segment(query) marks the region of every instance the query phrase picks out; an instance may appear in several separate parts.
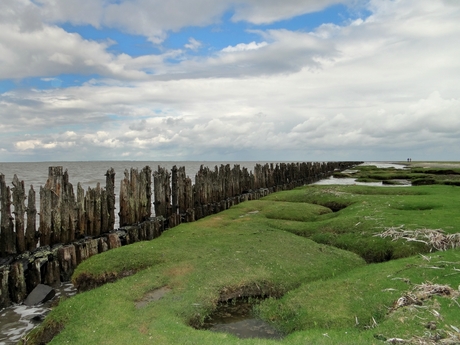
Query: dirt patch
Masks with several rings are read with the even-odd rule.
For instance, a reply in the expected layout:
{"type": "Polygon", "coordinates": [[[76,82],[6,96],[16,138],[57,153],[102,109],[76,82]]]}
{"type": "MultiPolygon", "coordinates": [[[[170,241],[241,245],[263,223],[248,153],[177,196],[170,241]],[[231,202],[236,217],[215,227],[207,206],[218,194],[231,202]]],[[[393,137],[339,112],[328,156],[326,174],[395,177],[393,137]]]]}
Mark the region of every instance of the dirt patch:
{"type": "Polygon", "coordinates": [[[120,273],[115,273],[113,272],[109,273],[105,273],[100,276],[94,276],[90,274],[85,273],[79,274],[76,278],[71,281],[77,289],[78,292],[82,292],[94,289],[105,284],[114,282],[119,279],[133,275],[138,271],[132,270],[128,270],[120,273]]]}
{"type": "Polygon", "coordinates": [[[330,202],[318,203],[322,206],[326,207],[330,209],[334,212],[337,212],[349,206],[348,204],[338,202],[334,201],[328,201],[330,202]]]}
{"type": "Polygon", "coordinates": [[[172,290],[169,287],[165,286],[163,287],[162,287],[146,293],[141,300],[135,302],[136,308],[139,309],[144,307],[151,302],[157,301],[163,298],[165,294],[166,294],[172,290]]]}
{"type": "Polygon", "coordinates": [[[237,298],[251,297],[256,296],[268,296],[278,298],[284,295],[284,291],[282,291],[276,288],[272,284],[268,283],[258,284],[254,283],[252,284],[236,287],[230,287],[222,289],[218,301],[222,302],[237,298]]]}
{"type": "Polygon", "coordinates": [[[53,321],[45,321],[41,326],[22,339],[18,344],[27,345],[44,345],[52,341],[52,339],[64,329],[64,325],[62,323],[58,323],[53,321]]]}
{"type": "Polygon", "coordinates": [[[169,276],[170,277],[179,277],[188,274],[194,270],[194,267],[190,265],[182,265],[180,266],[176,266],[166,270],[165,275],[169,276]]]}

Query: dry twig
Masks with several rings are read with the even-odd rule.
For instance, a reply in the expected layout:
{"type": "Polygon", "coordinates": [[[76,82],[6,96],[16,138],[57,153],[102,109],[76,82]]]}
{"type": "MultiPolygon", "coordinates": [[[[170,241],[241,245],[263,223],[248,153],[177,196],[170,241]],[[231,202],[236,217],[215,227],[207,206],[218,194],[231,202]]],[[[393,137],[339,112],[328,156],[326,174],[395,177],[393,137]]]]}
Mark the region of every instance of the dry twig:
{"type": "Polygon", "coordinates": [[[442,229],[431,229],[403,230],[401,225],[400,227],[393,227],[387,228],[384,232],[376,234],[373,236],[385,238],[390,237],[393,241],[401,239],[411,242],[418,242],[423,243],[433,249],[444,251],[450,249],[460,247],[460,233],[452,234],[445,234],[442,229]]]}

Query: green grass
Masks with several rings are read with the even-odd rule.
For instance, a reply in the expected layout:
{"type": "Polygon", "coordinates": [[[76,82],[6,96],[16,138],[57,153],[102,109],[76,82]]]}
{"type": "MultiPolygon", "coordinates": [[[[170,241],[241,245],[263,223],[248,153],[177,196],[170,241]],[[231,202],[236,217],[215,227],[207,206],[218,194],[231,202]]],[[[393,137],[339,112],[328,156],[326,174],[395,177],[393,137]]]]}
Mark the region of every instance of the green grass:
{"type": "Polygon", "coordinates": [[[458,231],[456,224],[460,224],[460,213],[456,212],[459,193],[457,187],[450,186],[390,187],[378,187],[356,186],[311,186],[290,191],[278,193],[268,196],[265,200],[299,203],[300,202],[323,205],[334,204],[350,205],[337,212],[333,213],[324,211],[310,217],[310,221],[298,221],[293,218],[286,220],[280,217],[271,221],[268,225],[274,228],[291,232],[311,239],[319,243],[330,245],[357,253],[368,262],[381,262],[427,252],[432,249],[418,242],[409,243],[405,241],[390,241],[373,236],[386,228],[403,226],[405,230],[412,230],[424,228],[436,229],[440,228],[449,233],[454,233],[458,231]]]}
{"type": "Polygon", "coordinates": [[[123,277],[126,273],[131,275],[62,301],[50,314],[42,325],[30,334],[28,344],[37,344],[48,327],[64,328],[49,344],[230,344],[276,344],[281,342],[258,339],[242,340],[230,335],[195,329],[216,306],[219,299],[236,294],[259,294],[271,297],[257,306],[257,314],[288,335],[281,344],[385,344],[380,338],[423,336],[426,330],[419,320],[433,318],[432,309],[438,310],[443,319],[436,319],[438,331],[447,330],[450,324],[459,327],[458,318],[460,306],[443,297],[435,297],[426,302],[427,309],[406,307],[390,312],[393,303],[416,284],[428,281],[450,285],[456,290],[460,282],[460,252],[456,250],[428,254],[430,248],[421,243],[385,239],[373,236],[389,227],[399,227],[409,230],[425,228],[442,229],[448,233],[458,233],[460,192],[456,186],[434,185],[415,187],[309,186],[273,194],[261,200],[242,203],[228,210],[193,223],[183,224],[167,231],[158,239],[134,244],[92,257],[77,268],[73,278],[75,282],[89,280],[102,282],[109,277],[123,277]],[[165,286],[170,289],[163,299],[148,303],[144,308],[136,308],[136,303],[149,292],[165,286]]]}

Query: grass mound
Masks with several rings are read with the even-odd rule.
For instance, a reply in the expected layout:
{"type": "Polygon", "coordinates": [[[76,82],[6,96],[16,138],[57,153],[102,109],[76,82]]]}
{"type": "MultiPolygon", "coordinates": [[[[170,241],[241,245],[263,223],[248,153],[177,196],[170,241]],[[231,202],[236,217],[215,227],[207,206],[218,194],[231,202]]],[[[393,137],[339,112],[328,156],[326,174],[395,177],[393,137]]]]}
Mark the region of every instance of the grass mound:
{"type": "Polygon", "coordinates": [[[460,216],[456,210],[459,196],[457,188],[444,186],[396,187],[338,186],[321,186],[317,185],[279,193],[268,196],[264,200],[277,201],[269,207],[274,210],[278,203],[283,204],[282,208],[286,208],[286,203],[290,203],[299,209],[299,203],[319,205],[337,204],[349,205],[337,212],[318,212],[314,215],[306,216],[307,220],[277,217],[273,217],[267,225],[273,228],[288,231],[313,240],[318,243],[326,244],[357,253],[369,263],[386,261],[406,257],[420,253],[427,253],[433,248],[420,241],[404,241],[396,238],[386,239],[375,237],[375,233],[383,231],[387,228],[403,226],[404,230],[413,231],[419,229],[442,229],[448,233],[453,233],[459,230],[452,226],[460,221],[460,216]]]}
{"type": "Polygon", "coordinates": [[[458,315],[460,308],[457,300],[459,295],[460,274],[457,268],[460,263],[460,251],[449,251],[426,256],[419,256],[361,267],[347,274],[321,282],[308,283],[289,293],[279,300],[271,299],[260,304],[257,309],[261,316],[277,325],[286,333],[294,333],[290,339],[297,339],[296,330],[308,333],[312,330],[321,330],[323,334],[328,333],[329,338],[319,343],[336,344],[353,344],[353,337],[357,337],[356,343],[375,343],[379,336],[384,341],[392,338],[407,339],[426,336],[427,325],[431,325],[433,335],[437,333],[440,337],[452,331],[451,325],[458,327],[458,315]]]}

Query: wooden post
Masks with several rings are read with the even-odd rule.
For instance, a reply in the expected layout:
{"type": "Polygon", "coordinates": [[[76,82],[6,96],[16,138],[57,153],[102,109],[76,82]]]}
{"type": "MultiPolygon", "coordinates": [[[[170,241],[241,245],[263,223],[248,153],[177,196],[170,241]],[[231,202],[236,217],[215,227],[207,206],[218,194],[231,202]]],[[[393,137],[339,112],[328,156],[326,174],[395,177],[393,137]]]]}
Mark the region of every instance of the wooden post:
{"type": "Polygon", "coordinates": [[[33,251],[37,246],[38,238],[38,234],[36,230],[36,218],[37,212],[35,202],[36,204],[36,193],[31,185],[28,195],[27,214],[27,225],[25,237],[26,250],[33,251]]]}
{"type": "Polygon", "coordinates": [[[56,167],[49,167],[49,176],[45,186],[47,188],[51,191],[50,195],[51,205],[51,240],[50,245],[61,242],[61,215],[62,199],[63,177],[63,168],[60,166],[56,167]]]}
{"type": "Polygon", "coordinates": [[[94,193],[92,188],[88,187],[88,189],[85,195],[85,204],[86,218],[85,216],[86,222],[86,231],[85,235],[93,236],[95,224],[94,223],[95,200],[95,196],[93,195],[94,193]]]}
{"type": "Polygon", "coordinates": [[[16,239],[17,253],[22,253],[26,250],[25,237],[25,217],[24,217],[26,210],[25,201],[26,197],[25,194],[24,181],[19,181],[19,180],[15,173],[13,180],[13,186],[12,193],[14,209],[15,227],[16,235],[16,239]]]}
{"type": "Polygon", "coordinates": [[[10,267],[9,278],[9,289],[11,300],[15,303],[19,303],[23,301],[27,294],[26,285],[24,274],[23,262],[19,261],[15,261],[10,267]]]}
{"type": "Polygon", "coordinates": [[[7,256],[16,254],[16,240],[14,232],[14,227],[13,218],[11,214],[11,195],[10,188],[6,186],[5,177],[3,174],[0,174],[0,219],[0,251],[2,256],[7,256]]]}
{"type": "Polygon", "coordinates": [[[134,223],[142,222],[148,219],[151,215],[151,208],[152,204],[151,197],[152,193],[151,189],[152,179],[152,171],[149,166],[145,166],[139,174],[135,197],[137,200],[137,209],[133,210],[136,215],[134,223]]]}
{"type": "Polygon", "coordinates": [[[67,170],[63,173],[63,184],[61,190],[61,213],[60,217],[61,221],[61,235],[58,242],[57,240],[55,243],[69,243],[75,240],[75,228],[77,217],[77,210],[75,197],[72,184],[69,182],[69,178],[67,170]]]}
{"type": "Polygon", "coordinates": [[[154,195],[155,213],[156,217],[161,216],[168,219],[172,212],[171,199],[170,173],[163,168],[158,165],[158,170],[153,173],[154,181],[154,195]]]}
{"type": "Polygon", "coordinates": [[[63,281],[69,281],[77,265],[76,251],[74,245],[67,245],[59,248],[58,253],[58,257],[60,269],[60,279],[63,281]]]}
{"type": "Polygon", "coordinates": [[[115,219],[115,172],[113,168],[112,168],[106,172],[106,188],[107,212],[108,216],[107,223],[107,228],[103,231],[111,231],[114,229],[115,219]]]}
{"type": "Polygon", "coordinates": [[[39,222],[40,246],[50,245],[51,241],[51,196],[50,198],[51,191],[43,186],[40,186],[40,203],[39,222]]]}
{"type": "Polygon", "coordinates": [[[120,210],[119,214],[120,218],[120,226],[131,225],[145,220],[149,218],[151,214],[151,177],[152,173],[150,168],[147,166],[139,173],[137,169],[131,169],[130,174],[125,169],[125,178],[121,181],[120,194],[120,210]]]}
{"type": "Polygon", "coordinates": [[[7,266],[0,266],[0,309],[7,307],[10,303],[9,290],[9,267],[7,266]]]}
{"type": "Polygon", "coordinates": [[[94,207],[94,226],[92,236],[99,236],[101,233],[102,208],[102,194],[101,190],[100,183],[97,183],[97,185],[95,189],[93,189],[94,207]]]}
{"type": "Polygon", "coordinates": [[[86,207],[85,192],[80,183],[78,183],[77,186],[77,191],[76,214],[76,238],[80,238],[84,237],[87,231],[86,228],[87,228],[86,215],[86,207]]]}
{"type": "Polygon", "coordinates": [[[128,215],[129,217],[129,174],[127,169],[125,169],[124,174],[124,178],[121,180],[120,185],[120,190],[119,205],[120,203],[119,219],[120,225],[121,227],[129,224],[128,215]]]}

